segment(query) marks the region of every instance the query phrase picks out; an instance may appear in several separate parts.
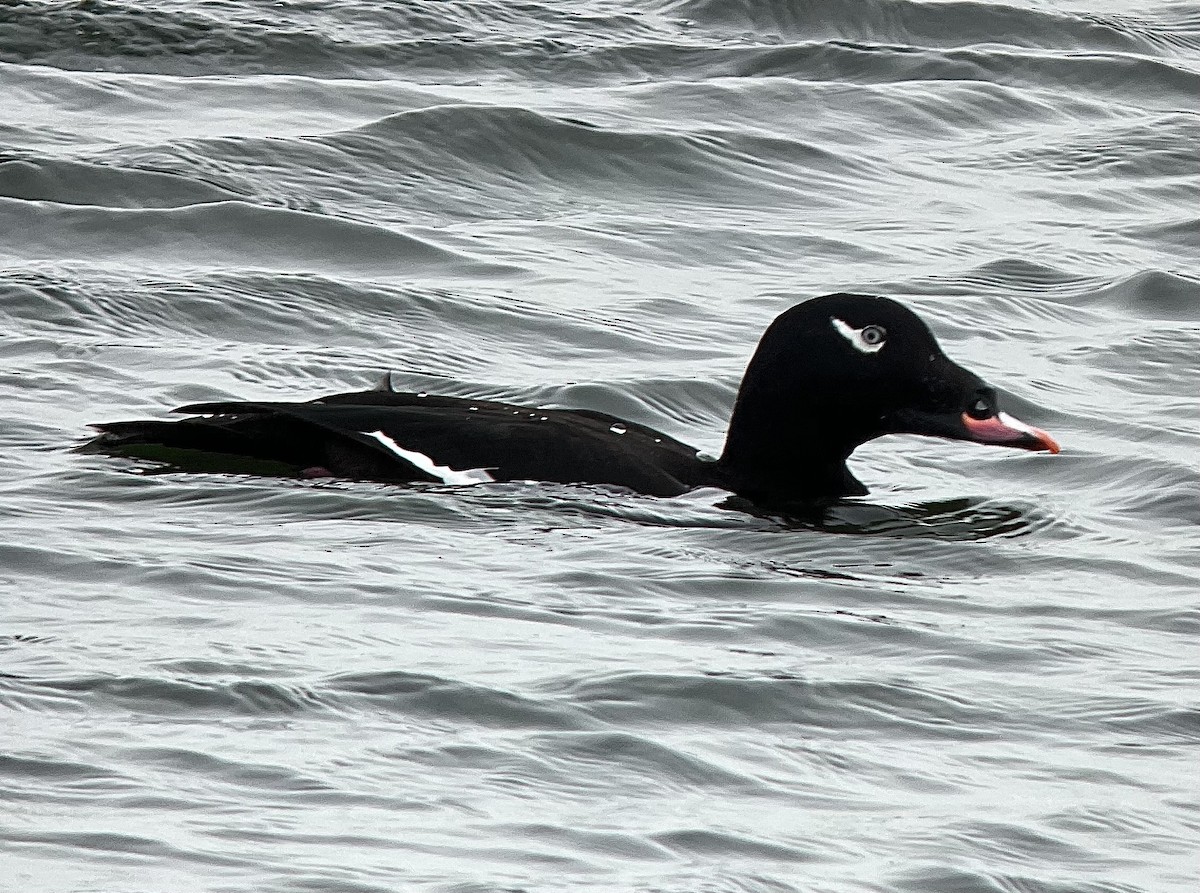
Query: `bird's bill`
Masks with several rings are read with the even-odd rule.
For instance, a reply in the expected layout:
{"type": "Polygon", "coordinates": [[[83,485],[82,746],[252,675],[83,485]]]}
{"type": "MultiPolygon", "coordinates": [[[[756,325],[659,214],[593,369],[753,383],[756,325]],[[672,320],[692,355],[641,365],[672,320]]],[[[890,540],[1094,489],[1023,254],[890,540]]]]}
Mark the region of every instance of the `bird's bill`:
{"type": "Polygon", "coordinates": [[[998,412],[995,416],[983,419],[976,419],[966,413],[962,413],[960,420],[966,435],[962,439],[980,443],[1013,447],[1037,451],[1047,451],[1053,454],[1060,453],[1061,446],[1045,431],[1029,425],[1003,412],[998,412]]]}
{"type": "Polygon", "coordinates": [[[1062,448],[1054,438],[1040,428],[1033,427],[1007,413],[997,413],[986,419],[975,419],[963,412],[960,420],[966,433],[962,440],[971,440],[975,443],[990,443],[999,446],[1012,446],[1024,450],[1044,450],[1050,453],[1058,453],[1062,448]]]}
{"type": "Polygon", "coordinates": [[[1037,451],[1046,451],[1056,455],[1062,448],[1048,433],[1027,424],[1002,411],[982,419],[977,419],[965,412],[954,411],[942,413],[907,411],[898,414],[897,433],[919,434],[963,441],[1037,451]]]}

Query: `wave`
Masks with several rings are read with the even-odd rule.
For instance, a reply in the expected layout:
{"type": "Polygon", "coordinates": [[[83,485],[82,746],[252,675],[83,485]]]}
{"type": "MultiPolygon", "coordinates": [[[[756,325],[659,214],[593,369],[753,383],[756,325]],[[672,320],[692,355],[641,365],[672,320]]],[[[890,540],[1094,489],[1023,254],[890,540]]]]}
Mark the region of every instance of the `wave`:
{"type": "Polygon", "coordinates": [[[179,174],[123,168],[112,166],[45,158],[0,161],[0,197],[78,205],[92,205],[113,208],[171,208],[218,201],[236,200],[242,197],[235,192],[179,174]]]}
{"type": "MultiPolygon", "coordinates": [[[[1064,733],[1064,725],[1075,734],[1115,733],[1148,735],[1165,741],[1196,742],[1200,733],[1200,713],[1161,700],[1107,696],[1057,706],[1053,716],[1029,716],[1001,698],[991,700],[902,681],[826,680],[781,674],[758,678],[725,673],[683,674],[624,672],[599,677],[550,679],[523,693],[402,670],[342,674],[308,683],[245,678],[230,682],[201,677],[83,675],[54,679],[0,676],[0,702],[9,708],[77,712],[132,710],[143,716],[296,716],[312,712],[376,715],[381,711],[431,721],[518,730],[568,732],[570,737],[552,741],[559,758],[596,760],[598,745],[611,753],[617,744],[631,763],[666,764],[677,780],[736,785],[745,783],[734,773],[706,773],[682,758],[640,740],[631,733],[613,734],[612,728],[644,728],[665,722],[713,727],[787,724],[821,734],[842,734],[853,731],[902,733],[907,739],[978,740],[1064,733]]],[[[7,773],[74,778],[106,777],[92,767],[65,768],[52,761],[23,759],[0,764],[7,773]]],[[[220,675],[229,675],[231,668],[221,666],[220,675]]]]}
{"type": "MultiPolygon", "coordinates": [[[[869,193],[867,183],[887,176],[879,159],[848,146],[832,151],[798,135],[748,132],[696,125],[630,129],[614,123],[601,125],[523,108],[459,103],[403,111],[356,127],[325,134],[274,139],[239,137],[175,140],[169,143],[111,148],[93,155],[88,163],[161,172],[200,181],[262,203],[378,221],[472,221],[520,212],[578,221],[578,229],[601,238],[621,238],[587,226],[586,215],[592,208],[647,203],[669,210],[720,205],[730,210],[742,208],[757,221],[779,208],[847,206],[869,193]]],[[[860,244],[813,233],[794,234],[786,230],[765,234],[757,251],[794,252],[808,244],[842,246],[849,253],[867,250],[860,244]]],[[[639,234],[636,241],[655,244],[639,234]]]]}
{"type": "MultiPolygon", "coordinates": [[[[220,17],[184,8],[152,8],[116,0],[38,3],[13,1],[0,6],[0,57],[16,63],[84,69],[99,67],[192,76],[213,72],[321,74],[346,77],[406,73],[438,83],[471,82],[478,71],[503,72],[532,79],[598,83],[635,77],[717,76],[717,66],[738,68],[741,74],[802,71],[801,56],[809,56],[807,78],[888,79],[891,67],[903,72],[889,78],[962,77],[1013,67],[1013,56],[996,50],[1000,46],[1031,50],[1019,68],[1028,75],[1045,75],[1055,69],[1028,60],[1051,56],[1061,65],[1092,53],[1122,71],[1107,78],[1111,88],[1128,79],[1164,83],[1166,69],[1127,63],[1187,59],[1200,45],[1200,25],[1193,14],[1111,15],[954,0],[933,5],[912,0],[872,0],[860,3],[724,0],[661,2],[644,14],[615,10],[563,10],[556,3],[490,4],[485,15],[466,2],[388,8],[360,3],[277,8],[268,16],[249,4],[229,4],[220,17]],[[913,48],[967,52],[940,63],[913,48]],[[809,40],[813,45],[772,52],[770,43],[809,40]]],[[[1077,87],[1096,81],[1099,67],[1085,72],[1073,67],[1077,87]]],[[[1194,88],[1194,81],[1175,81],[1176,89],[1194,88]]]]}
{"type": "Polygon", "coordinates": [[[780,35],[784,37],[835,38],[882,43],[946,47],[985,44],[1078,51],[1129,52],[1169,52],[1200,48],[1200,22],[1191,17],[1110,15],[957,0],[932,4],[915,0],[867,0],[850,4],[831,0],[681,0],[667,4],[664,10],[702,27],[717,29],[729,34],[780,35]]]}
{"type": "Polygon", "coordinates": [[[811,177],[822,171],[849,178],[871,165],[845,154],[829,152],[802,141],[720,132],[631,131],[538,113],[524,108],[457,104],[402,112],[349,131],[309,139],[372,169],[377,179],[386,178],[380,171],[422,171],[425,181],[452,184],[460,191],[486,190],[490,196],[500,189],[509,203],[520,204],[544,195],[558,196],[564,209],[590,196],[592,201],[655,200],[695,204],[751,202],[774,205],[794,203],[798,192],[810,191],[811,177]]]}
{"type": "Polygon", "coordinates": [[[81,3],[65,0],[47,3],[15,1],[0,5],[0,53],[6,60],[53,65],[60,68],[91,67],[99,60],[120,60],[121,67],[151,69],[169,59],[223,58],[263,59],[264,52],[321,58],[336,44],[300,28],[280,27],[272,31],[271,23],[239,21],[234,16],[221,18],[178,8],[156,8],[138,4],[92,0],[81,3]]]}
{"type": "Polygon", "coordinates": [[[1083,275],[1042,262],[1018,257],[1009,257],[995,260],[971,269],[892,284],[897,291],[914,294],[951,295],[956,297],[987,296],[986,307],[990,307],[997,318],[1006,317],[1011,322],[1013,314],[1032,317],[1043,323],[1053,320],[1072,326],[1079,324],[1080,315],[1067,308],[1115,313],[1144,325],[1157,320],[1195,320],[1200,317],[1195,299],[1200,290],[1200,276],[1177,270],[1144,270],[1112,276],[1083,275]],[[998,304],[996,298],[1012,298],[998,304]]]}
{"type": "Polygon", "coordinates": [[[50,151],[49,158],[31,158],[35,161],[55,161],[54,150],[72,149],[95,153],[114,145],[143,145],[157,141],[195,138],[200,135],[279,137],[302,135],[346,126],[348,121],[370,121],[403,108],[420,108],[449,100],[442,88],[402,82],[321,78],[310,74],[258,75],[239,77],[222,75],[178,77],[107,71],[69,71],[40,65],[21,65],[0,61],[0,75],[7,85],[14,113],[0,124],[0,132],[11,134],[10,147],[22,146],[31,153],[50,151]]]}
{"type": "Polygon", "coordinates": [[[1193,96],[1200,87],[1200,72],[1185,64],[1162,59],[1118,54],[1077,54],[1053,55],[1007,48],[926,49],[899,45],[813,42],[746,51],[741,58],[724,62],[726,75],[737,77],[782,77],[875,84],[938,81],[973,81],[1046,90],[1067,89],[1118,99],[1145,109],[1148,92],[1156,97],[1150,107],[1173,111],[1184,96],[1193,96]]]}
{"type": "Polygon", "coordinates": [[[539,43],[550,37],[587,35],[594,41],[645,39],[661,34],[644,16],[616,11],[565,12],[554,3],[489,4],[486,15],[467,2],[390,6],[359,2],[276,7],[267,15],[255,4],[228,3],[218,15],[178,6],[154,7],[117,0],[55,0],[45,3],[10,0],[0,7],[0,55],[11,61],[87,69],[100,63],[132,70],[182,74],[237,69],[249,74],[288,70],[350,74],[394,67],[433,51],[443,64],[463,61],[473,44],[497,42],[498,33],[511,40],[539,43]],[[447,54],[446,48],[459,45],[463,52],[447,54]]]}
{"type": "Polygon", "coordinates": [[[488,263],[387,228],[319,215],[228,200],[170,209],[112,209],[0,198],[0,227],[9,234],[0,246],[0,258],[11,264],[82,261],[145,270],[250,269],[328,273],[341,276],[392,279],[437,275],[454,277],[513,273],[512,268],[488,263]]]}
{"type": "MultiPolygon", "coordinates": [[[[1091,292],[1091,298],[1101,305],[1121,311],[1125,315],[1145,320],[1185,320],[1195,322],[1200,320],[1200,273],[1162,270],[1143,270],[1124,277],[1106,282],[1091,292]]],[[[1192,223],[1186,231],[1195,233],[1200,227],[1192,223]]],[[[1169,357],[1160,354],[1164,361],[1169,357]]]]}
{"type": "Polygon", "coordinates": [[[1200,139],[1200,116],[1176,111],[1166,114],[1144,115],[1129,123],[1098,122],[1088,129],[1078,128],[1064,138],[1049,144],[1031,139],[1018,140],[1011,150],[997,151],[995,147],[985,154],[957,147],[952,156],[942,155],[942,159],[969,168],[1049,173],[1060,179],[1066,176],[1076,183],[1100,177],[1120,185],[1122,198],[1166,181],[1171,191],[1164,197],[1173,204],[1196,198],[1195,190],[1187,188],[1186,181],[1195,168],[1194,158],[1185,146],[1200,139]]]}

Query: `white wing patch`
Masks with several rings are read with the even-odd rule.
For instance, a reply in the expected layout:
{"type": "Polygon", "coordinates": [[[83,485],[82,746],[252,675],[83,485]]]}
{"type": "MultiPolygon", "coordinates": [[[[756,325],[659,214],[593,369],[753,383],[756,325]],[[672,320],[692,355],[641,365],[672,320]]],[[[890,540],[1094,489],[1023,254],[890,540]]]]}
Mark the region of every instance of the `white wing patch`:
{"type": "Polygon", "coordinates": [[[375,439],[390,451],[424,472],[440,479],[443,484],[453,485],[491,482],[495,480],[487,470],[482,468],[456,471],[447,466],[436,465],[432,458],[420,452],[404,449],[392,438],[380,430],[362,433],[375,439]]]}
{"type": "Polygon", "coordinates": [[[864,353],[876,353],[884,347],[885,341],[881,340],[874,344],[868,344],[863,336],[863,329],[855,329],[839,318],[831,317],[831,322],[836,331],[846,339],[857,350],[864,353]]]}

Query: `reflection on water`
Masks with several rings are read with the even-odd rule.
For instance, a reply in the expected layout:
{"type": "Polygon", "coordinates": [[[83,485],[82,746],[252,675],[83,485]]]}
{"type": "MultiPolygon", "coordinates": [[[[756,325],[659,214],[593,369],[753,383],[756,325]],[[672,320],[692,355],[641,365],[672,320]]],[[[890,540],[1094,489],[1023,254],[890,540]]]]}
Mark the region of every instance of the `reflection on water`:
{"type": "Polygon", "coordinates": [[[931,538],[965,542],[1000,537],[1018,537],[1039,529],[1053,521],[1034,503],[1016,504],[995,499],[962,497],[924,502],[911,505],[888,505],[857,498],[810,505],[794,505],[782,511],[767,511],[742,498],[734,496],[719,502],[718,507],[776,521],[788,529],[808,529],[827,533],[908,538],[931,538]]]}
{"type": "Polygon", "coordinates": [[[934,538],[955,541],[970,541],[1001,537],[1016,537],[1030,533],[1051,522],[1032,504],[1011,504],[992,499],[963,497],[908,505],[892,506],[860,502],[844,502],[825,508],[818,518],[788,516],[786,521],[832,533],[893,536],[903,538],[934,538]]]}

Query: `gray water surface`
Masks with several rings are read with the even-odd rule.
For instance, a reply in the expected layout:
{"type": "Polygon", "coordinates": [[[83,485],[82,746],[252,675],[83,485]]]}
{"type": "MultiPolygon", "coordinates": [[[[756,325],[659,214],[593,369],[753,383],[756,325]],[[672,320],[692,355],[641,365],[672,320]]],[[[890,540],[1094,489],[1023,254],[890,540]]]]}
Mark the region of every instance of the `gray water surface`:
{"type": "Polygon", "coordinates": [[[1200,152],[1200,5],[1194,2],[655,0],[648,2],[27,2],[0,0],[0,800],[0,888],[24,891],[821,891],[1191,893],[1200,874],[1200,648],[1200,152]],[[766,323],[798,300],[839,289],[890,294],[919,310],[952,356],[1001,387],[1015,413],[1063,442],[1058,457],[893,436],[856,453],[853,470],[873,491],[810,523],[732,512],[716,490],[661,500],[598,487],[507,484],[452,488],[165,473],[148,465],[72,452],[94,421],[149,417],[197,400],[305,398],[370,386],[387,370],[398,388],[612,412],[717,453],[744,364],[766,323]]]}

